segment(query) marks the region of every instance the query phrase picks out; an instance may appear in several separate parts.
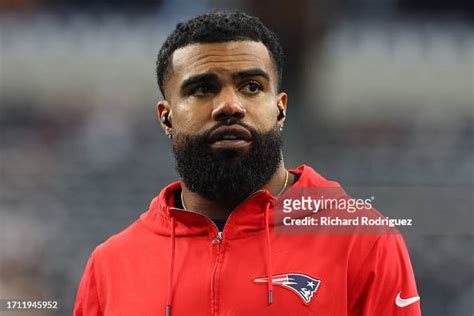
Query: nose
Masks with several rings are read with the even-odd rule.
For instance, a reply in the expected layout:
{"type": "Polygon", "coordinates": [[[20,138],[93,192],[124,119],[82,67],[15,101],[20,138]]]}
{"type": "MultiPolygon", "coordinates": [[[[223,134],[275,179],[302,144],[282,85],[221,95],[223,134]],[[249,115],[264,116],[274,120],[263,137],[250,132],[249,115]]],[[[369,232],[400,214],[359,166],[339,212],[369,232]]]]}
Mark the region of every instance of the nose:
{"type": "Polygon", "coordinates": [[[232,89],[223,89],[216,97],[214,100],[214,108],[211,115],[214,121],[223,121],[231,119],[240,120],[245,116],[246,111],[238,97],[232,89]]]}

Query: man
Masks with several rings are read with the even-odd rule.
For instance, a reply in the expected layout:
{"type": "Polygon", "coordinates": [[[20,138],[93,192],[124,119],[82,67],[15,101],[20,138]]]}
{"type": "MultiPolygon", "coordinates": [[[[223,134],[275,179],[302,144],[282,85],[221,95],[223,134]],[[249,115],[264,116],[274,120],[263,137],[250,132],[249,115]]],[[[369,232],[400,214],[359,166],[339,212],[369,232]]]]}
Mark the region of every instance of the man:
{"type": "Polygon", "coordinates": [[[406,247],[399,234],[279,234],[274,230],[279,224],[275,211],[277,197],[304,188],[339,187],[337,183],[325,179],[308,166],[287,170],[282,159],[281,140],[287,106],[287,94],[279,91],[282,69],[282,50],[275,35],[256,18],[236,11],[228,12],[216,11],[179,24],[162,46],[157,59],[157,78],[164,100],[158,102],[157,111],[162,127],[172,142],[180,181],[170,184],[152,201],[149,209],[134,223],[96,248],[88,262],[78,290],[74,315],[329,315],[420,315],[419,299],[406,247]]]}

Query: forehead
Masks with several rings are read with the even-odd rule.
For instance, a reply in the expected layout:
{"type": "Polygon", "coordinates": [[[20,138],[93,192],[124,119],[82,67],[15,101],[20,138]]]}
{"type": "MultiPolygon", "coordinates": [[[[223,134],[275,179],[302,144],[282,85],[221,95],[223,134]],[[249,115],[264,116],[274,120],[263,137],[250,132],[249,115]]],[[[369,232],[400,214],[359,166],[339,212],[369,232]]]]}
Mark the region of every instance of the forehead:
{"type": "Polygon", "coordinates": [[[271,75],[272,81],[276,80],[275,68],[272,61],[267,48],[263,43],[252,41],[231,41],[222,43],[199,43],[188,45],[178,49],[173,53],[172,60],[172,73],[171,77],[179,81],[186,79],[188,77],[199,74],[213,72],[227,72],[231,73],[245,69],[260,68],[271,75]]]}

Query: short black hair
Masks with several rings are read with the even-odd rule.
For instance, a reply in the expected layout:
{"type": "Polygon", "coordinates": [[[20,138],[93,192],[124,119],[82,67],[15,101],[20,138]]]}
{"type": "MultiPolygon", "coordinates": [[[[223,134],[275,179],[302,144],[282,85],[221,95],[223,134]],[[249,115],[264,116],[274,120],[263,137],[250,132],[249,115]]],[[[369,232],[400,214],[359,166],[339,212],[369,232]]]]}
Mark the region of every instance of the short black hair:
{"type": "Polygon", "coordinates": [[[172,55],[176,49],[195,43],[221,43],[231,41],[242,41],[249,40],[263,43],[268,50],[276,68],[278,78],[277,89],[281,84],[283,68],[283,51],[280,43],[275,33],[270,30],[261,22],[259,18],[251,16],[237,10],[215,10],[208,13],[200,15],[182,23],[178,23],[175,29],[167,38],[159,51],[156,63],[156,70],[158,85],[164,98],[164,77],[169,69],[172,55]]]}

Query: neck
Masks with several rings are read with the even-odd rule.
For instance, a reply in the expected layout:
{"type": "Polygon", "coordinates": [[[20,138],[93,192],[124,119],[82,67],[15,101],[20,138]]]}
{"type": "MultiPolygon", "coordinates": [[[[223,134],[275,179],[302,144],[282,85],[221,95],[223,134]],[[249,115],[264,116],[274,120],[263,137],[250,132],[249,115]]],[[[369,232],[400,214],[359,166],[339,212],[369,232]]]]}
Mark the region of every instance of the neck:
{"type": "MultiPolygon", "coordinates": [[[[190,191],[182,181],[182,197],[187,210],[191,210],[206,216],[212,219],[219,219],[223,220],[227,219],[230,214],[242,201],[232,204],[219,203],[205,199],[197,193],[190,191]]],[[[262,189],[266,189],[274,195],[278,195],[284,187],[286,181],[286,187],[284,190],[288,189],[294,182],[294,175],[288,172],[288,179],[286,179],[287,175],[287,170],[282,162],[268,183],[262,189]]]]}

